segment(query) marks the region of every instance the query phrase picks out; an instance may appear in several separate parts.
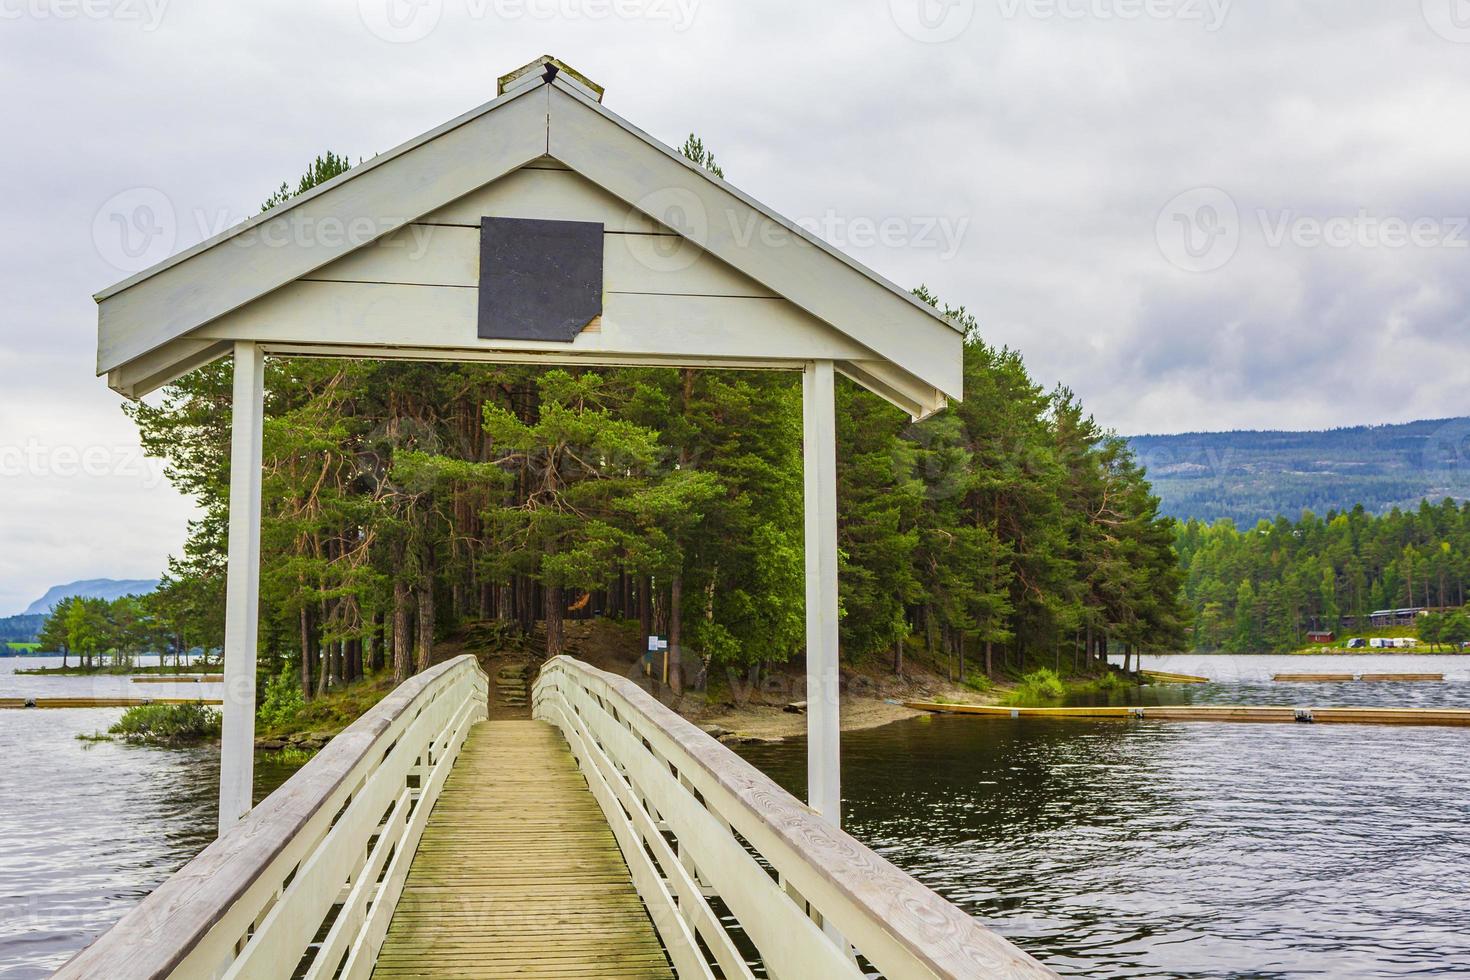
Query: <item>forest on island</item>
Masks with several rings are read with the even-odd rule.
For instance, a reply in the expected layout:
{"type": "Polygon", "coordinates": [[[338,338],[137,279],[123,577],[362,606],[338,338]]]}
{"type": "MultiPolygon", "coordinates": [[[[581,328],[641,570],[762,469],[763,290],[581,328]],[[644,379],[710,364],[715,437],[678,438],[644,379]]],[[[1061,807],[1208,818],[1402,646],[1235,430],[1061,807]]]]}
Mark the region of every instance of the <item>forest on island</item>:
{"type": "MultiPolygon", "coordinates": [[[[307,697],[381,667],[403,678],[430,662],[435,641],[473,624],[506,636],[542,636],[549,655],[564,649],[564,619],[597,615],[641,622],[641,632],[668,636],[675,677],[699,684],[711,669],[747,669],[797,658],[804,648],[801,389],[798,374],[660,369],[540,369],[521,366],[272,358],[266,377],[260,638],[263,672],[291,664],[307,697]]],[[[1039,388],[1015,352],[986,345],[965,309],[944,307],[922,287],[915,292],[964,328],[965,400],[921,423],[843,379],[837,390],[842,659],[848,663],[879,657],[901,670],[905,646],[992,673],[1062,660],[1084,666],[1107,649],[1172,649],[1184,640],[1174,533],[1125,441],[1099,428],[1070,391],[1039,388]]],[[[149,452],[164,459],[173,485],[196,498],[203,510],[151,604],[177,646],[215,648],[222,644],[232,366],[223,359],[180,378],[154,402],[128,406],[149,452]]],[[[293,191],[299,193],[347,168],[346,160],[330,154],[317,160],[293,191]]],[[[713,159],[692,136],[685,154],[713,169],[713,159]]],[[[293,195],[285,184],[267,208],[293,195]]]]}
{"type": "MultiPolygon", "coordinates": [[[[1185,596],[1194,618],[1196,648],[1248,653],[1304,647],[1308,630],[1366,626],[1368,614],[1381,609],[1419,607],[1454,610],[1464,605],[1470,573],[1470,504],[1446,499],[1436,505],[1424,500],[1417,508],[1373,516],[1360,505],[1347,512],[1329,512],[1325,518],[1306,512],[1295,522],[1283,517],[1240,532],[1229,520],[1207,525],[1194,519],[1181,525],[1176,545],[1185,574],[1185,596]]],[[[1440,625],[1438,617],[1428,620],[1435,629],[1440,625]]]]}

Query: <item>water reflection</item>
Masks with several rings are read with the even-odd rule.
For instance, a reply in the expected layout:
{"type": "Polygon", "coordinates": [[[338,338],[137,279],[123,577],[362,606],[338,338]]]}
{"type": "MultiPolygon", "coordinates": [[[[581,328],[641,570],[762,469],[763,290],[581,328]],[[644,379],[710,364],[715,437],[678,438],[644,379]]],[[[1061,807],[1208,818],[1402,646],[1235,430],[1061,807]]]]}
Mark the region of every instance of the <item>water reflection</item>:
{"type": "MultiPolygon", "coordinates": [[[[1365,977],[1470,975],[1470,823],[1462,732],[1451,729],[1064,721],[932,717],[844,736],[844,798],[849,831],[1064,974],[1106,977],[1365,977]]],[[[797,793],[804,782],[804,745],[748,747],[741,753],[797,793]]]]}

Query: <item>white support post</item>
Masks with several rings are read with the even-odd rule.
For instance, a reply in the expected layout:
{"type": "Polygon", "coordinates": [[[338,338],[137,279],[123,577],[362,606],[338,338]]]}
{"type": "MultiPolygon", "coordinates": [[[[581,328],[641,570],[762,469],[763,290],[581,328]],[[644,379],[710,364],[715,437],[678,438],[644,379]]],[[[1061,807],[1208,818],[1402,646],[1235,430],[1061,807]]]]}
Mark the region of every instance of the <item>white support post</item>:
{"type": "Polygon", "coordinates": [[[234,345],[234,363],[227,580],[225,612],[223,721],[218,826],[221,835],[249,812],[252,805],[256,661],[257,649],[260,542],[264,357],[262,349],[254,342],[240,341],[234,345]]]}
{"type": "Polygon", "coordinates": [[[803,396],[804,436],[804,484],[807,651],[808,805],[836,826],[840,824],[840,741],[838,647],[838,584],[837,569],[835,387],[834,364],[829,360],[808,361],[804,374],[803,396]]]}

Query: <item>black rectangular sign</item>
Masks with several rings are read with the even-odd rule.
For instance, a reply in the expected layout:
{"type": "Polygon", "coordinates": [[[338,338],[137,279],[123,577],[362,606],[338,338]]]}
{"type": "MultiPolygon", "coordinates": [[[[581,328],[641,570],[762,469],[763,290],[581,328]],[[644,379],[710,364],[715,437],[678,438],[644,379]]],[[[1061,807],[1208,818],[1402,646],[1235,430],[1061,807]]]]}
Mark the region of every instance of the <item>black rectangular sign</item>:
{"type": "Polygon", "coordinates": [[[482,217],[481,238],[478,333],[480,338],[571,342],[591,321],[602,314],[604,231],[602,223],[492,217],[482,217]]]}

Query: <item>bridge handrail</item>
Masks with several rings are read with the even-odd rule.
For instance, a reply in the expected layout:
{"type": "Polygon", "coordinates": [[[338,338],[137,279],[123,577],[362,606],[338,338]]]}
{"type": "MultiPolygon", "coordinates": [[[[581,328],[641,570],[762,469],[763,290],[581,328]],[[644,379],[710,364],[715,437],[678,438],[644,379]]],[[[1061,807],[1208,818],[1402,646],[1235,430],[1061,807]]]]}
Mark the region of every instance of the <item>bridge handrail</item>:
{"type": "Polygon", "coordinates": [[[60,968],[53,980],[158,980],[169,978],[289,976],[302,965],[310,978],[333,977],[346,960],[343,978],[368,976],[428,814],[470,726],[487,715],[488,679],[473,656],[460,656],[410,678],[333,739],[327,746],[244,818],[129,911],[112,928],[60,968]],[[336,909],[336,915],[320,947],[309,948],[336,909]]]}
{"type": "Polygon", "coordinates": [[[561,727],[618,839],[639,891],[682,980],[714,976],[710,958],[726,978],[753,977],[741,951],[742,939],[731,935],[709,900],[716,897],[728,909],[772,977],[863,977],[852,948],[888,978],[1054,977],[1050,970],[805,806],[763,774],[629,680],[562,656],[544,665],[534,687],[535,715],[561,727]]]}

